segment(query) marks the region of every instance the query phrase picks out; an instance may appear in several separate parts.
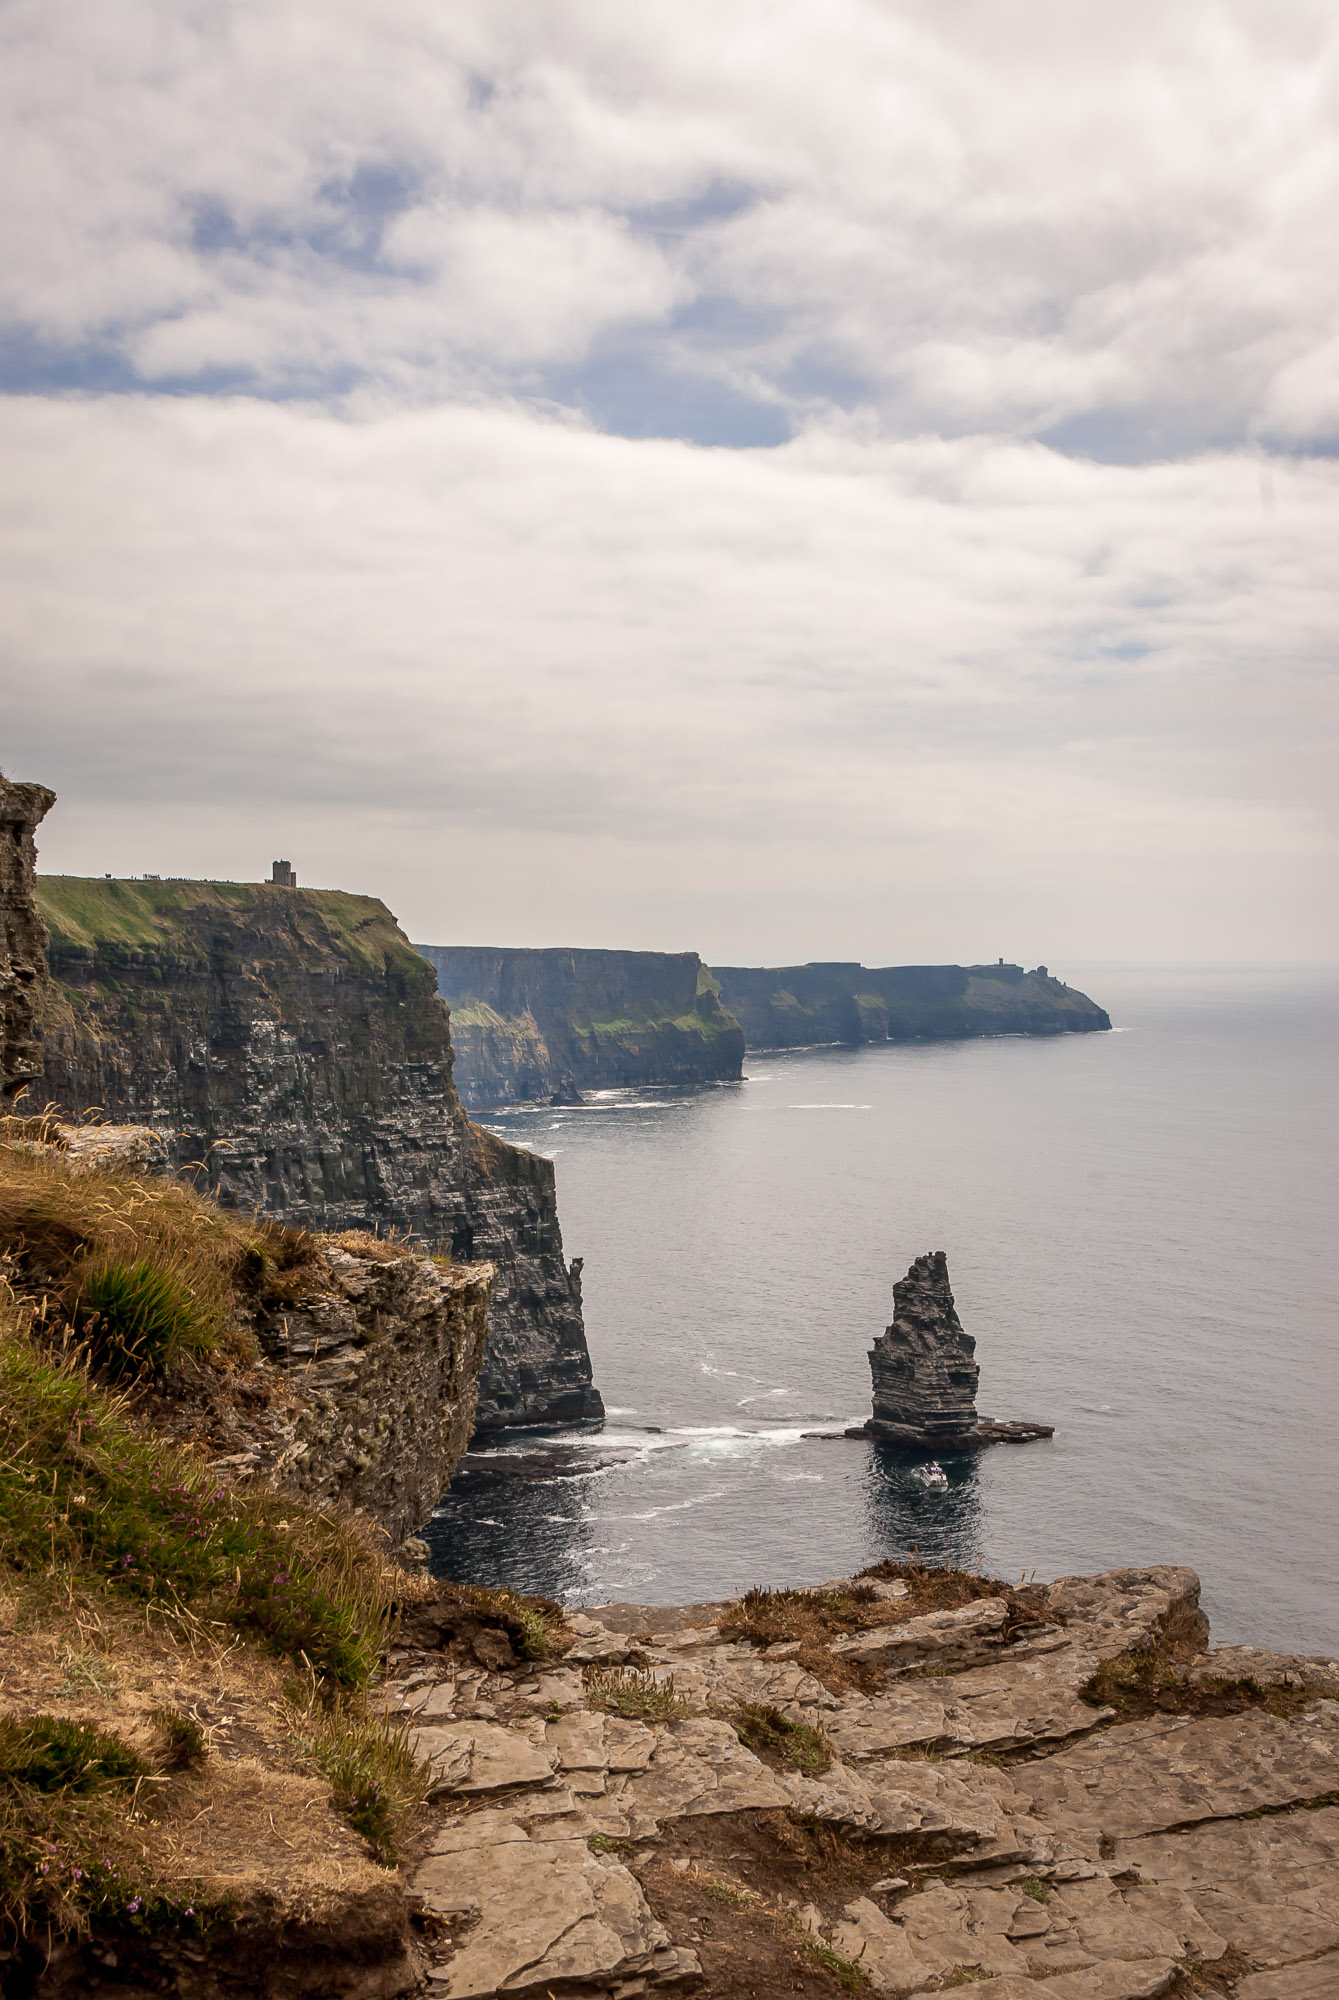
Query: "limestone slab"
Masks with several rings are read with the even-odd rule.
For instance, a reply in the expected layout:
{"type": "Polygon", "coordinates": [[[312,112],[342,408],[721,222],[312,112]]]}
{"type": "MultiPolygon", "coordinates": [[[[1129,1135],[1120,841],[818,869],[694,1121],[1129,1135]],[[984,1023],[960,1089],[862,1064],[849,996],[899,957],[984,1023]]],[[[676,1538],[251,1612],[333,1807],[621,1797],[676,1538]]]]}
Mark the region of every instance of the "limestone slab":
{"type": "Polygon", "coordinates": [[[1016,1749],[1038,1743],[1061,1742],[1088,1733],[1114,1713],[1108,1708],[1095,1708],[1079,1700],[1078,1693],[1098,1664],[1094,1654],[1067,1648],[1046,1655],[1006,1661],[931,1679],[911,1679],[875,1696],[846,1695],[823,1728],[844,1757],[862,1759],[920,1745],[945,1744],[990,1751],[1016,1749]]]}
{"type": "Polygon", "coordinates": [[[565,1839],[501,1843],[428,1858],[416,1872],[413,1886],[430,1910],[475,1907],[488,1919],[467,1936],[436,1982],[449,2000],[482,2000],[501,1991],[521,1996],[562,1982],[630,1979],[654,1970],[655,1956],[669,1953],[669,1935],[654,1917],[635,1879],[622,1865],[590,1850],[584,1839],[565,1839]]]}
{"type": "Polygon", "coordinates": [[[1211,1649],[1193,1661],[1187,1671],[1188,1678],[1195,1682],[1207,1678],[1254,1679],[1262,1685],[1315,1690],[1322,1693],[1339,1688],[1339,1661],[1327,1655],[1304,1656],[1277,1653],[1244,1645],[1211,1649]]]}
{"type": "Polygon", "coordinates": [[[892,1671],[903,1670],[927,1660],[949,1662],[967,1657],[977,1657],[999,1645],[1009,1610],[1003,1599],[981,1599],[966,1605],[914,1618],[899,1624],[869,1629],[831,1642],[829,1650],[836,1656],[892,1671]]]}
{"type": "Polygon", "coordinates": [[[827,1772],[812,1778],[796,1773],[778,1774],[796,1810],[810,1817],[845,1826],[868,1835],[922,1837],[939,1851],[956,1851],[996,1839],[1006,1822],[998,1800],[984,1789],[965,1783],[943,1766],[907,1759],[877,1765],[851,1766],[836,1761],[827,1772]]]}
{"type": "Polygon", "coordinates": [[[554,1756],[559,1771],[630,1771],[644,1769],[650,1761],[656,1745],[656,1731],[643,1724],[591,1710],[579,1710],[548,1723],[545,1733],[547,1746],[554,1756]]]}
{"type": "Polygon", "coordinates": [[[1251,1974],[1233,1989],[1233,2000],[1335,2000],[1339,1993],[1339,1957],[1328,1956],[1322,1959],[1294,1965],[1283,1969],[1251,1974]]]}
{"type": "MultiPolygon", "coordinates": [[[[1170,1989],[1179,1971],[1176,1963],[1165,1959],[1136,1963],[1107,1962],[1048,1978],[1041,1992],[1047,2000],[1155,2000],[1170,1989]]],[[[1033,1981],[1007,1976],[971,1985],[972,2000],[1039,2000],[1038,1987],[1033,1981]]]]}
{"type": "Polygon", "coordinates": [[[1168,1716],[1118,1726],[1013,1774],[1019,1791],[1029,1798],[1033,1812],[1059,1828],[1107,1838],[1130,1838],[1217,1818],[1227,1818],[1317,1797],[1339,1789],[1339,1703],[1322,1702],[1290,1721],[1256,1710],[1233,1716],[1189,1720],[1168,1716]]]}
{"type": "MultiPolygon", "coordinates": [[[[1048,1590],[1049,1611],[1062,1620],[1074,1639],[1095,1647],[1102,1658],[1110,1658],[1143,1645],[1158,1634],[1174,1614],[1184,1621],[1198,1614],[1200,1585],[1197,1572],[1185,1566],[1155,1565],[1058,1579],[1048,1590]]],[[[1207,1624],[1200,1627],[1207,1637],[1207,1624]]]]}
{"type": "Polygon", "coordinates": [[[858,1898],[844,1910],[842,1919],[831,1927],[828,1935],[833,1949],[844,1957],[857,1961],[876,1994],[916,1992],[933,1974],[923,1959],[914,1952],[901,1925],[893,1922],[868,1898],[858,1898]]]}
{"type": "Polygon", "coordinates": [[[1339,1950],[1339,1807],[1327,1807],[1196,1827],[1188,1832],[1117,1842],[1115,1858],[1107,1864],[1115,1875],[1129,1869],[1138,1879],[1121,1887],[1128,1903],[1160,1910],[1172,1896],[1195,1911],[1206,1932],[1223,1941],[1217,1952],[1190,1946],[1213,1958],[1229,1945],[1265,1970],[1305,1956],[1339,1950]]]}
{"type": "Polygon", "coordinates": [[[689,1718],[657,1730],[654,1752],[646,1769],[610,1778],[609,1809],[624,1816],[635,1837],[653,1834],[663,1822],[676,1818],[790,1805],[790,1796],[777,1777],[743,1746],[730,1724],[710,1718],[689,1718]]]}
{"type": "Polygon", "coordinates": [[[543,1783],[551,1778],[555,1765],[555,1754],[542,1743],[542,1723],[508,1728],[495,1723],[473,1721],[412,1729],[411,1740],[416,1753],[431,1765],[434,1788],[468,1795],[543,1783]]]}

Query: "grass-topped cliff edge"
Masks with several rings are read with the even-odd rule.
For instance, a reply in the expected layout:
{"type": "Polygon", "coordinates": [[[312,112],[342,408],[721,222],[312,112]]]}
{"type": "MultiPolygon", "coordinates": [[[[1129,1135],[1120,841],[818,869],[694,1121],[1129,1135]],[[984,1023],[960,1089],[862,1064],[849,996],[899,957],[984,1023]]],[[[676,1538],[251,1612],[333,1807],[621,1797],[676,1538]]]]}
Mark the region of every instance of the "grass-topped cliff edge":
{"type": "Polygon", "coordinates": [[[231,1484],[200,1449],[165,1437],[158,1422],[179,1376],[199,1402],[249,1378],[255,1359],[245,1308],[259,1296],[290,1299],[325,1283],[321,1242],[251,1216],[225,1213],[187,1187],[81,1151],[39,1116],[0,1120],[0,1624],[6,1663],[0,1682],[0,1952],[7,1953],[4,1990],[54,1950],[161,1951],[221,1925],[243,1967],[262,1908],[287,1910],[289,1923],[379,1925],[393,1954],[404,1912],[384,1873],[423,1794],[424,1778],[403,1739],[370,1705],[389,1634],[405,1597],[423,1589],[387,1560],[385,1535],[344,1508],[309,1506],[275,1483],[231,1484]]]}

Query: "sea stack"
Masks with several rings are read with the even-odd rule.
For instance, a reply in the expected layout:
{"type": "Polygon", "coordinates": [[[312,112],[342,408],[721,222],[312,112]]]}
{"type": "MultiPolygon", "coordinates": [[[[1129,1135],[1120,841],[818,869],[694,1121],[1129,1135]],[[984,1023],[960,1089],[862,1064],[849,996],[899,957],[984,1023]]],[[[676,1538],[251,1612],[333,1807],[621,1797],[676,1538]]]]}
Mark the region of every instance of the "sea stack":
{"type": "Polygon", "coordinates": [[[894,1286],[894,1319],[869,1352],[873,1379],[873,1416],[855,1435],[867,1434],[878,1441],[914,1449],[949,1452],[980,1448],[996,1442],[1021,1442],[1053,1436],[1053,1426],[1016,1422],[1003,1423],[980,1418],[975,1407],[980,1370],[975,1358],[975,1341],[961,1326],[949,1282],[946,1252],[934,1251],[916,1259],[904,1279],[894,1286]]]}

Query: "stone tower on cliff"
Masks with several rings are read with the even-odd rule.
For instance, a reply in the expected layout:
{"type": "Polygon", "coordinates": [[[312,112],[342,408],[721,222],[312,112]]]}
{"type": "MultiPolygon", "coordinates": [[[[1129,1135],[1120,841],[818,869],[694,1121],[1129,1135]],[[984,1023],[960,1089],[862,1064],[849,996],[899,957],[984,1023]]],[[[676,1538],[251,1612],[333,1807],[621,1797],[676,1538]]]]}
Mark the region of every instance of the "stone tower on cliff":
{"type": "Polygon", "coordinates": [[[53,792],[38,784],[9,782],[0,773],[0,1102],[6,1104],[26,1085],[43,1076],[43,1054],[36,1026],[47,977],[45,929],[34,902],[35,829],[56,800],[53,792]]]}

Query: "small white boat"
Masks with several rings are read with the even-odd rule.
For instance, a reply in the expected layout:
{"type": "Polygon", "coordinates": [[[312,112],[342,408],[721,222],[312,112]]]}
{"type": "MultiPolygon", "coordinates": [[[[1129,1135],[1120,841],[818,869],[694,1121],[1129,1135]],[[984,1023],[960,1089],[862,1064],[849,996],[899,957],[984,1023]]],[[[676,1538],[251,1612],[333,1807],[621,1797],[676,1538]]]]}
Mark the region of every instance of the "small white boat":
{"type": "Polygon", "coordinates": [[[930,1463],[916,1469],[916,1477],[928,1488],[940,1489],[949,1487],[948,1477],[939,1461],[931,1461],[930,1463]]]}

